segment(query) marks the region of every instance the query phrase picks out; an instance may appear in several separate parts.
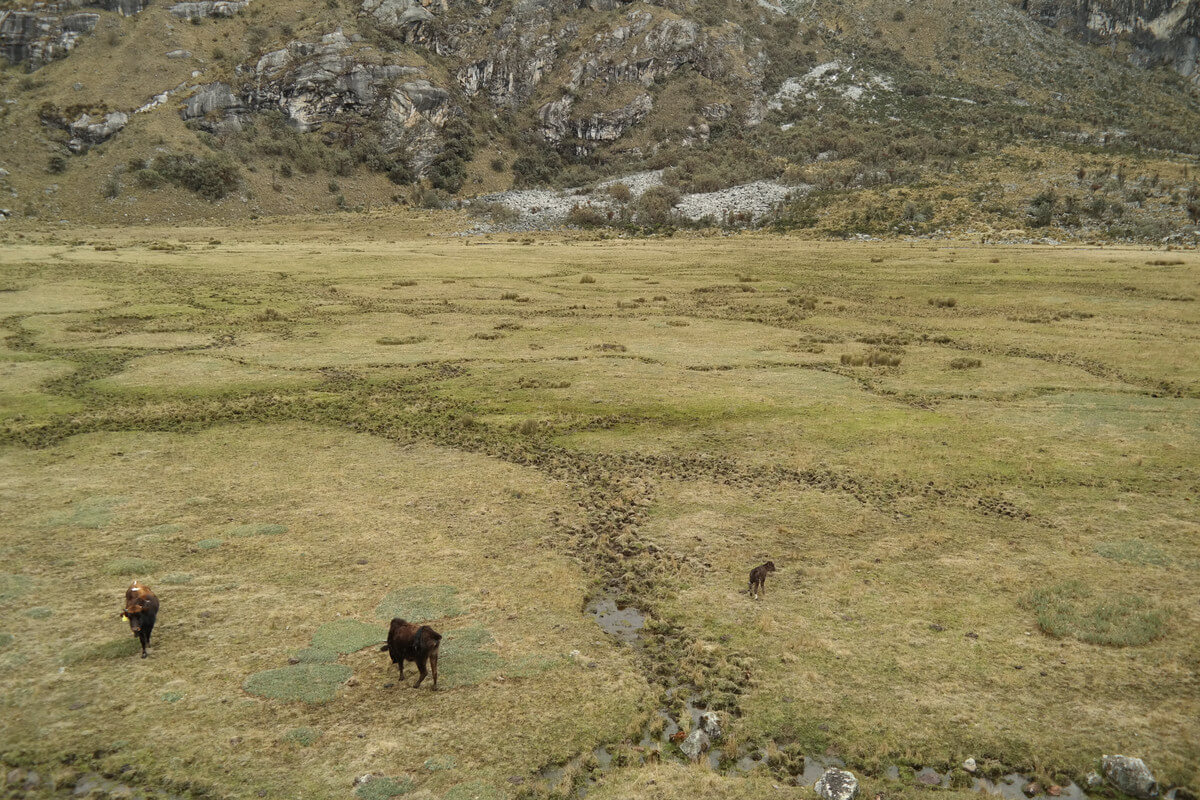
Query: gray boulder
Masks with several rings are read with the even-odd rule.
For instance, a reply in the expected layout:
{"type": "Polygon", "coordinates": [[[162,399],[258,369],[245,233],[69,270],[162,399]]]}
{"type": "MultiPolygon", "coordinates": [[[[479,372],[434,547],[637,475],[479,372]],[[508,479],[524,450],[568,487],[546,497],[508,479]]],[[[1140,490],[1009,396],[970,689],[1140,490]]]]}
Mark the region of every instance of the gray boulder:
{"type": "Polygon", "coordinates": [[[713,740],[719,740],[723,735],[719,715],[715,712],[711,711],[704,714],[700,717],[700,728],[713,740]]]}
{"type": "Polygon", "coordinates": [[[853,800],[858,794],[859,789],[857,779],[851,772],[835,768],[829,768],[814,785],[814,789],[818,795],[825,800],[853,800]]]}
{"type": "Polygon", "coordinates": [[[697,728],[690,733],[680,745],[680,750],[690,759],[694,761],[699,759],[700,755],[709,748],[710,741],[708,736],[702,729],[697,728]]]}
{"type": "Polygon", "coordinates": [[[1122,755],[1103,755],[1102,760],[1102,769],[1109,782],[1123,793],[1144,800],[1155,800],[1159,795],[1158,784],[1150,770],[1141,759],[1122,755]]]}

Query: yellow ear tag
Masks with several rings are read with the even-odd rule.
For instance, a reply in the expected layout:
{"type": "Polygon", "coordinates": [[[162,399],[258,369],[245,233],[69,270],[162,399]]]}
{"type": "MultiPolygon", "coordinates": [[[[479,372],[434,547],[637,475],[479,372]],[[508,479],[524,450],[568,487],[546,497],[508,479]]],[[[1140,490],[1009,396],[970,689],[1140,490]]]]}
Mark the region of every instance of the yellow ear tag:
{"type": "Polygon", "coordinates": [[[121,621],[128,621],[128,616],[124,614],[123,614],[121,619],[123,620],[121,621]]]}

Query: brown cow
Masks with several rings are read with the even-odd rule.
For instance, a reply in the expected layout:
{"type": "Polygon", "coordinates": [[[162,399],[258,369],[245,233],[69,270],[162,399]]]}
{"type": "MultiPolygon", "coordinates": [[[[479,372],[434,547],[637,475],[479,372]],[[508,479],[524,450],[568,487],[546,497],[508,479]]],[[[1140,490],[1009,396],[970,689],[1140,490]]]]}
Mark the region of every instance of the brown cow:
{"type": "Polygon", "coordinates": [[[768,574],[777,571],[773,561],[769,561],[751,570],[749,578],[749,593],[757,600],[760,594],[765,594],[765,580],[768,574]]]}
{"type": "Polygon", "coordinates": [[[156,595],[146,586],[135,580],[126,591],[125,606],[122,616],[122,620],[127,620],[134,635],[139,639],[142,649],[141,657],[146,659],[148,646],[159,608],[159,601],[156,595]]]}
{"type": "Polygon", "coordinates": [[[413,688],[418,688],[427,675],[426,660],[428,660],[433,679],[433,689],[436,690],[438,677],[438,650],[442,636],[427,625],[419,626],[397,617],[392,620],[388,635],[387,644],[380,648],[381,651],[388,651],[392,662],[398,664],[401,680],[403,680],[403,664],[405,660],[416,662],[419,672],[419,678],[413,688]]]}

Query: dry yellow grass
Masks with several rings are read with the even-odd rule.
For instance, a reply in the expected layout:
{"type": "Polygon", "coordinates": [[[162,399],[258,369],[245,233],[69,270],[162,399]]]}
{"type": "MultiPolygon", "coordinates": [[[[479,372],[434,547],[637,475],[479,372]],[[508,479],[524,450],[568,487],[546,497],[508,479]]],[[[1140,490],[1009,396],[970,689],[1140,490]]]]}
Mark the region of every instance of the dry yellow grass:
{"type": "MultiPolygon", "coordinates": [[[[537,770],[606,743],[628,753],[673,684],[738,715],[727,722],[740,753],[770,748],[844,758],[873,793],[916,795],[909,771],[889,780],[888,766],[953,766],[966,757],[1049,781],[1080,780],[1102,752],[1142,755],[1165,783],[1196,787],[1200,704],[1192,673],[1197,657],[1199,384],[1195,256],[1122,248],[977,247],[966,243],[838,244],[754,235],[615,241],[553,235],[523,242],[440,237],[451,217],[395,220],[376,214],[342,231],[321,220],[277,221],[259,228],[87,230],[76,245],[52,231],[21,227],[0,252],[8,291],[2,292],[0,541],[10,579],[0,590],[1,700],[13,721],[0,737],[0,760],[52,768],[70,757],[112,772],[128,762],[146,786],[188,780],[221,796],[346,796],[364,772],[411,780],[415,795],[549,793],[537,770]],[[458,588],[464,613],[436,623],[463,638],[459,655],[442,657],[443,692],[382,688],[395,675],[377,649],[337,656],[354,678],[323,706],[264,699],[242,691],[247,676],[284,667],[295,654],[333,674],[313,634],[338,618],[381,625],[373,609],[394,590],[458,588]],[[1148,643],[1118,649],[1039,629],[1036,591],[1084,583],[1091,599],[1058,610],[1088,625],[1112,608],[1148,608],[1164,620],[1148,643]],[[112,613],[132,569],[158,589],[165,608],[149,661],[126,658],[129,636],[112,613]],[[580,609],[604,585],[653,613],[642,656],[615,646],[580,609]],[[757,604],[744,593],[747,570],[769,557],[780,567],[757,604]],[[896,367],[843,365],[871,349],[899,358],[896,367]],[[979,359],[978,368],[952,369],[955,358],[979,359]]],[[[742,778],[675,764],[621,767],[593,787],[600,797],[759,796],[792,779],[783,761],[742,778]]]]}

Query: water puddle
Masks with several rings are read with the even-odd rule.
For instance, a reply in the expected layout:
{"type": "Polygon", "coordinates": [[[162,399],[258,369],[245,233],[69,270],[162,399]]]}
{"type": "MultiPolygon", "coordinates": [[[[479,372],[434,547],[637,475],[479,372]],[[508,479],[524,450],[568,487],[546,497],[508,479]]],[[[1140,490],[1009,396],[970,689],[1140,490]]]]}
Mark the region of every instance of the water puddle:
{"type": "Polygon", "coordinates": [[[638,641],[646,620],[646,614],[632,606],[620,606],[614,597],[607,595],[592,599],[585,607],[585,612],[592,616],[604,631],[626,643],[632,644],[638,641]]]}

